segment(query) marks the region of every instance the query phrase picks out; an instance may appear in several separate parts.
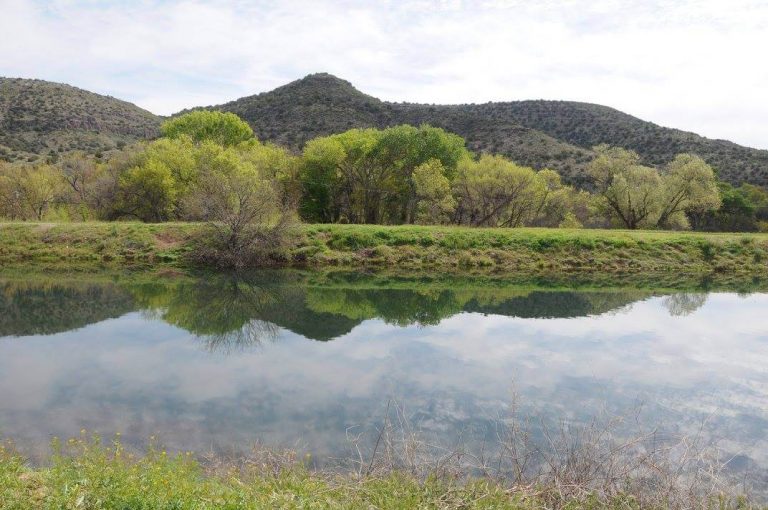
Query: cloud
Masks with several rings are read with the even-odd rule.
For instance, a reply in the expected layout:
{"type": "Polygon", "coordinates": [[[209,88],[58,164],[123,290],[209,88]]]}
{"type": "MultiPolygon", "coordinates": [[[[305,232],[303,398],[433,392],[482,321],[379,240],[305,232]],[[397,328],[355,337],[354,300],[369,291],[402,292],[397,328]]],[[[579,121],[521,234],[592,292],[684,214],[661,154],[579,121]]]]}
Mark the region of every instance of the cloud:
{"type": "Polygon", "coordinates": [[[765,100],[768,76],[761,52],[768,43],[768,4],[760,1],[734,0],[726,8],[717,0],[471,1],[368,1],[292,0],[281,2],[231,0],[157,0],[96,2],[83,0],[0,0],[0,74],[60,81],[130,100],[157,113],[168,114],[189,106],[218,103],[270,89],[312,72],[327,71],[349,80],[363,91],[388,100],[451,103],[543,98],[576,100],[606,104],[649,121],[768,149],[768,104],[765,100]]]}

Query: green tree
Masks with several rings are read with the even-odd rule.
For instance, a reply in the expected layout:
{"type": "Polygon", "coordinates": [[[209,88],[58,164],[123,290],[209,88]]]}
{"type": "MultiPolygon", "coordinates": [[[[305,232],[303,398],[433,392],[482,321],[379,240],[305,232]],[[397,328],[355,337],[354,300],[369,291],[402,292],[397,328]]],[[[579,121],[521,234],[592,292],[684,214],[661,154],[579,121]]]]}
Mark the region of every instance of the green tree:
{"type": "Polygon", "coordinates": [[[300,209],[303,217],[311,221],[348,221],[354,223],[410,223],[416,220],[418,198],[412,177],[416,168],[430,160],[439,161],[446,178],[450,181],[455,174],[458,162],[468,157],[463,139],[438,128],[427,126],[416,127],[404,125],[381,130],[371,129],[354,129],[340,134],[311,140],[305,148],[302,159],[300,175],[304,193],[300,209]]]}
{"type": "Polygon", "coordinates": [[[45,164],[32,166],[3,164],[0,168],[0,215],[13,219],[34,220],[42,220],[53,206],[61,201],[64,190],[64,182],[60,173],[55,167],[45,164]]]}
{"type": "Polygon", "coordinates": [[[760,186],[753,185],[748,183],[745,183],[740,186],[741,191],[744,195],[754,206],[756,219],[760,221],[768,221],[768,190],[760,186]]]}
{"type": "Polygon", "coordinates": [[[657,225],[663,228],[669,228],[675,226],[688,227],[688,221],[686,213],[697,212],[704,212],[720,208],[721,201],[716,179],[713,169],[702,159],[690,154],[679,154],[668,164],[662,177],[661,205],[657,225]]]}
{"type": "Polygon", "coordinates": [[[448,221],[456,206],[456,202],[451,193],[451,186],[441,162],[436,159],[432,159],[418,166],[417,166],[412,175],[413,186],[418,203],[416,217],[417,222],[425,224],[442,224],[448,221]]]}
{"type": "Polygon", "coordinates": [[[535,217],[539,210],[546,188],[545,180],[537,175],[535,171],[529,168],[520,166],[500,156],[483,155],[478,161],[465,160],[459,164],[459,172],[454,185],[454,191],[459,203],[456,214],[456,222],[476,226],[502,226],[515,227],[524,225],[535,217]]]}
{"type": "MultiPolygon", "coordinates": [[[[315,141],[307,146],[304,153],[305,165],[313,173],[303,172],[304,183],[310,178],[330,177],[332,183],[334,173],[338,180],[337,185],[329,189],[330,199],[335,202],[324,204],[331,214],[331,221],[343,219],[353,223],[379,223],[382,218],[380,206],[384,196],[396,192],[391,186],[395,168],[380,166],[372,155],[381,135],[380,131],[373,129],[354,129],[343,133],[315,141]]],[[[306,189],[317,189],[316,186],[325,186],[324,181],[311,181],[306,189]]]]}
{"type": "Polygon", "coordinates": [[[183,136],[188,136],[195,142],[211,141],[224,146],[232,146],[248,140],[254,137],[253,131],[247,123],[234,114],[214,111],[197,110],[166,121],[161,127],[163,136],[174,139],[183,136]]]}
{"type": "Polygon", "coordinates": [[[383,197],[386,202],[382,205],[387,209],[381,214],[391,223],[413,223],[416,217],[418,201],[411,177],[416,168],[431,160],[439,161],[444,175],[450,182],[455,178],[459,161],[469,158],[464,139],[459,136],[428,125],[423,125],[417,128],[409,125],[400,125],[383,130],[372,154],[378,167],[392,171],[389,187],[391,191],[383,197]]]}
{"type": "Polygon", "coordinates": [[[202,237],[195,255],[203,261],[225,267],[246,267],[261,261],[279,251],[289,238],[294,218],[292,210],[285,206],[281,196],[277,181],[263,176],[264,171],[251,162],[241,160],[230,151],[225,151],[218,156],[215,167],[202,174],[194,189],[185,200],[186,209],[194,212],[196,219],[208,221],[208,228],[202,237]]]}
{"type": "Polygon", "coordinates": [[[640,165],[640,159],[636,152],[605,146],[599,146],[595,148],[597,156],[589,165],[589,173],[594,181],[597,192],[602,197],[602,208],[610,218],[615,219],[628,229],[636,229],[651,222],[657,217],[661,208],[662,184],[661,178],[655,169],[640,165]]]}
{"type": "Polygon", "coordinates": [[[302,187],[302,196],[299,208],[301,216],[307,221],[324,223],[335,222],[339,219],[341,212],[342,176],[339,167],[346,157],[346,151],[340,140],[330,137],[323,137],[310,140],[305,146],[302,157],[299,177],[302,187]]]}
{"type": "Polygon", "coordinates": [[[755,231],[759,229],[758,220],[759,203],[768,198],[759,188],[748,185],[736,187],[724,182],[717,183],[722,205],[717,210],[699,211],[691,211],[688,216],[694,229],[710,231],[755,231]]]}
{"type": "Polygon", "coordinates": [[[162,162],[151,159],[142,165],[131,168],[119,178],[119,192],[117,208],[117,216],[130,216],[148,222],[159,222],[166,221],[172,217],[175,210],[175,200],[177,195],[176,182],[169,167],[162,162]]]}

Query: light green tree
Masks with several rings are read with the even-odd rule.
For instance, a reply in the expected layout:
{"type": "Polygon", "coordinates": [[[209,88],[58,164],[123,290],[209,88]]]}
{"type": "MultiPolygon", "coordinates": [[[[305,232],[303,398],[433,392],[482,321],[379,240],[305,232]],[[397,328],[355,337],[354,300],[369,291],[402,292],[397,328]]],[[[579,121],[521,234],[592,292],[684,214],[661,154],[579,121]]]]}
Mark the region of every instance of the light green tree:
{"type": "Polygon", "coordinates": [[[533,169],[522,167],[500,156],[483,155],[478,161],[464,160],[459,165],[459,172],[454,185],[454,193],[459,203],[456,216],[457,222],[477,226],[499,226],[516,227],[524,225],[535,217],[539,210],[546,190],[545,179],[539,177],[533,169]]]}
{"type": "Polygon", "coordinates": [[[62,200],[70,210],[71,217],[83,220],[94,219],[96,215],[98,196],[98,184],[104,173],[104,165],[97,161],[97,159],[83,152],[77,151],[64,155],[58,162],[56,166],[60,170],[62,178],[66,185],[62,200]]]}
{"type": "Polygon", "coordinates": [[[300,174],[304,192],[301,208],[302,216],[309,221],[348,221],[354,223],[410,223],[416,220],[418,198],[412,176],[417,167],[433,159],[439,162],[446,178],[450,181],[455,174],[458,162],[468,157],[463,139],[438,128],[427,126],[416,127],[404,125],[381,130],[373,129],[355,129],[339,134],[310,141],[304,149],[300,174]]]}
{"type": "Polygon", "coordinates": [[[583,228],[583,224],[577,217],[574,212],[568,211],[564,214],[563,218],[557,226],[559,228],[574,229],[578,229],[583,228]]]}
{"type": "Polygon", "coordinates": [[[417,167],[431,160],[439,161],[443,173],[449,182],[454,179],[459,161],[468,158],[469,154],[465,147],[465,140],[459,136],[441,129],[427,125],[416,127],[408,125],[401,125],[382,130],[372,155],[378,167],[393,170],[389,184],[390,191],[384,198],[382,216],[390,223],[412,223],[416,220],[418,198],[411,177],[417,167]]]}
{"type": "Polygon", "coordinates": [[[640,165],[640,158],[635,152],[604,146],[595,147],[598,156],[589,165],[589,172],[594,181],[597,193],[602,197],[602,209],[610,217],[629,229],[634,229],[654,223],[661,209],[661,198],[663,193],[661,177],[655,169],[640,165]]]}
{"type": "Polygon", "coordinates": [[[282,198],[279,183],[276,179],[268,177],[269,168],[261,167],[252,161],[243,160],[237,152],[231,149],[225,149],[212,160],[208,171],[202,173],[191,192],[184,199],[184,208],[189,216],[209,223],[196,251],[196,256],[205,262],[228,267],[242,267],[252,265],[279,250],[288,239],[295,215],[282,198]]]}
{"type": "Polygon", "coordinates": [[[234,114],[214,111],[198,110],[167,120],[161,127],[162,136],[174,139],[183,136],[187,136],[195,142],[211,141],[226,146],[233,146],[250,139],[254,137],[253,131],[247,123],[234,114]]]}
{"type": "Polygon", "coordinates": [[[162,222],[172,218],[175,211],[176,198],[177,194],[176,182],[169,167],[162,162],[151,159],[140,166],[133,167],[120,176],[118,200],[116,210],[118,216],[126,216],[133,217],[145,222],[162,222]]]}
{"type": "Polygon", "coordinates": [[[414,168],[412,176],[413,186],[417,200],[416,222],[424,224],[442,224],[448,221],[456,206],[456,202],[451,193],[451,186],[441,162],[436,159],[432,159],[414,168]]]}
{"type": "Polygon", "coordinates": [[[13,219],[18,219],[22,217],[20,194],[13,173],[17,170],[11,165],[0,161],[0,218],[13,219]]]}
{"type": "Polygon", "coordinates": [[[3,165],[0,169],[0,215],[14,219],[35,220],[42,220],[55,204],[60,202],[65,191],[63,178],[59,170],[51,165],[44,164],[35,166],[23,165],[3,165]]]}
{"type": "Polygon", "coordinates": [[[200,172],[200,167],[197,163],[198,154],[212,148],[221,147],[215,142],[206,140],[196,145],[188,135],[181,135],[175,139],[163,138],[159,139],[147,145],[145,150],[141,157],[144,164],[158,164],[167,167],[173,178],[176,195],[180,196],[184,194],[189,186],[195,182],[200,172]]]}
{"type": "Polygon", "coordinates": [[[314,140],[307,145],[304,152],[304,169],[302,176],[306,191],[319,191],[316,197],[307,197],[311,201],[316,200],[315,209],[320,213],[329,214],[320,221],[336,221],[343,219],[352,223],[379,223],[383,218],[381,205],[386,196],[396,192],[392,185],[396,168],[379,165],[373,154],[381,135],[380,131],[373,129],[354,129],[340,134],[314,140]],[[329,185],[327,194],[321,190],[329,185]]]}
{"type": "Polygon", "coordinates": [[[679,154],[666,167],[662,177],[662,184],[663,188],[660,199],[660,211],[658,216],[657,225],[663,228],[677,227],[682,228],[688,228],[688,219],[685,213],[702,213],[720,208],[721,202],[720,195],[717,185],[717,181],[713,169],[700,157],[689,154],[679,154]]]}
{"type": "Polygon", "coordinates": [[[308,221],[325,223],[338,221],[341,213],[341,187],[343,182],[340,166],[346,157],[346,150],[340,140],[332,137],[322,137],[311,140],[306,144],[302,156],[299,173],[299,178],[302,188],[302,196],[299,208],[301,216],[308,221]]]}
{"type": "Polygon", "coordinates": [[[235,148],[243,161],[248,162],[258,168],[262,177],[275,181],[280,186],[280,193],[285,205],[296,209],[301,198],[301,183],[299,179],[299,158],[282,147],[269,143],[262,143],[254,138],[240,144],[235,148]]]}

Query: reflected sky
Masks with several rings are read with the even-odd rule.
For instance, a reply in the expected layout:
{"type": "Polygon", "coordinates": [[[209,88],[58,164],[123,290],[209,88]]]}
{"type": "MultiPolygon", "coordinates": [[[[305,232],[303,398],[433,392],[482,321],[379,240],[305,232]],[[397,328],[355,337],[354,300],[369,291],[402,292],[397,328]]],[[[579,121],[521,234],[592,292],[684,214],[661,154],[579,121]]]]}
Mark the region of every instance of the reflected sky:
{"type": "Polygon", "coordinates": [[[525,413],[555,420],[583,421],[600,412],[629,413],[641,408],[640,420],[673,432],[696,431],[704,419],[729,451],[746,455],[758,464],[768,466],[768,355],[768,294],[739,295],[727,292],[662,294],[628,289],[592,291],[502,288],[486,289],[399,289],[321,288],[298,282],[265,284],[192,282],[173,283],[173,289],[110,283],[34,284],[4,283],[0,341],[0,434],[14,439],[32,457],[46,453],[50,436],[75,436],[82,428],[108,435],[120,431],[127,442],[141,446],[153,434],[171,449],[237,451],[258,440],[273,446],[298,446],[320,457],[348,455],[347,430],[369,430],[381,421],[386,403],[393,398],[421,430],[450,442],[458,437],[490,438],[493,421],[507,415],[515,398],[525,413]]]}

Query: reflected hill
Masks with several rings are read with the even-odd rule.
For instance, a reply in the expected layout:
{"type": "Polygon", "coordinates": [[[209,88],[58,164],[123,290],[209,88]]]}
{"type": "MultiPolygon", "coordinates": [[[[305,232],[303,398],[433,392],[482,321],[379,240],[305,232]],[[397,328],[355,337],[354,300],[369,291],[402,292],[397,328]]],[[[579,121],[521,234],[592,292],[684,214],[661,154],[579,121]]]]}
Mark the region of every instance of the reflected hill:
{"type": "Polygon", "coordinates": [[[525,295],[519,296],[513,296],[496,303],[482,302],[473,297],[464,307],[464,311],[524,318],[571,318],[602,314],[619,310],[633,303],[654,295],[647,291],[629,290],[612,292],[600,291],[587,292],[579,291],[531,291],[525,295]]]}
{"type": "Polygon", "coordinates": [[[228,352],[276,339],[281,328],[313,340],[328,341],[349,333],[363,321],[377,319],[396,326],[432,325],[459,313],[469,312],[527,318],[565,318],[604,314],[621,310],[635,302],[657,295],[668,295],[663,302],[672,315],[686,315],[701,307],[706,299],[706,293],[674,293],[632,288],[563,290],[477,282],[471,288],[467,282],[429,281],[422,278],[375,281],[360,275],[323,279],[311,274],[274,271],[240,275],[210,275],[200,278],[126,280],[117,282],[47,281],[0,282],[0,336],[18,336],[56,333],[75,329],[134,311],[141,311],[145,316],[172,324],[199,337],[207,349],[228,352]]]}

